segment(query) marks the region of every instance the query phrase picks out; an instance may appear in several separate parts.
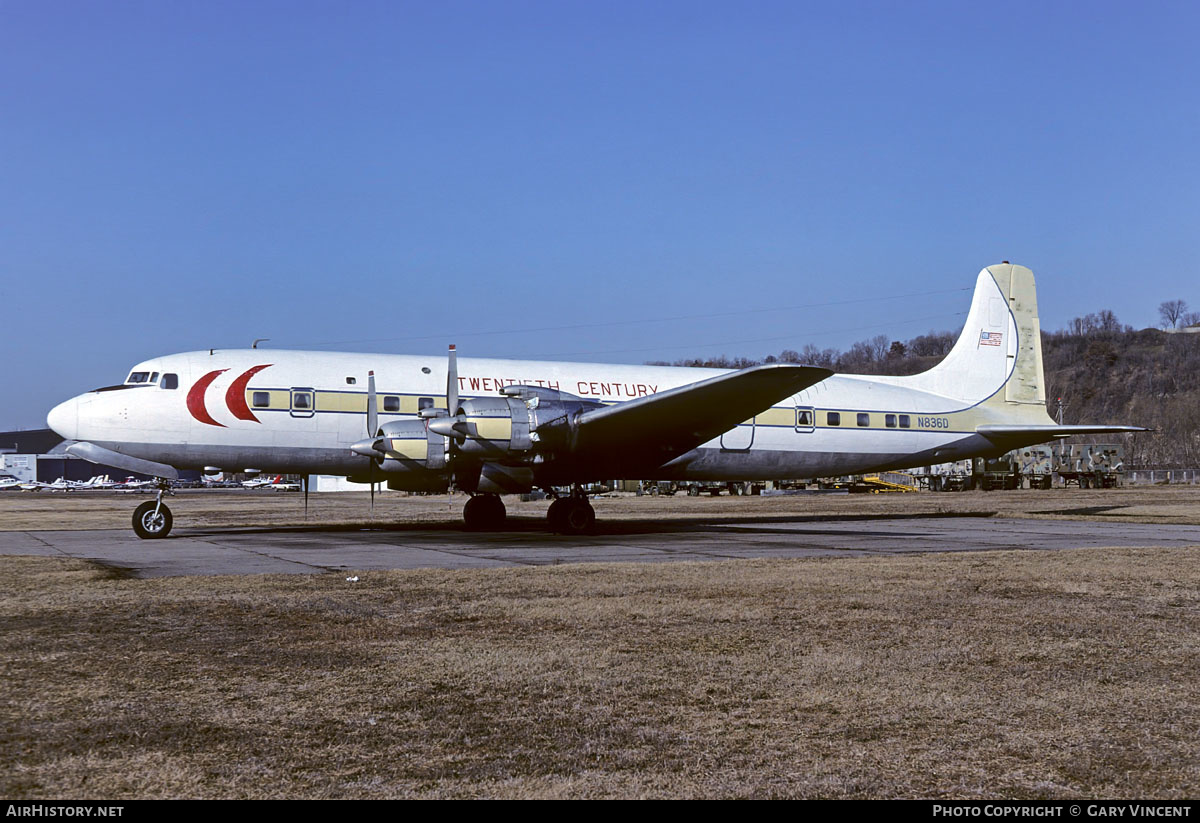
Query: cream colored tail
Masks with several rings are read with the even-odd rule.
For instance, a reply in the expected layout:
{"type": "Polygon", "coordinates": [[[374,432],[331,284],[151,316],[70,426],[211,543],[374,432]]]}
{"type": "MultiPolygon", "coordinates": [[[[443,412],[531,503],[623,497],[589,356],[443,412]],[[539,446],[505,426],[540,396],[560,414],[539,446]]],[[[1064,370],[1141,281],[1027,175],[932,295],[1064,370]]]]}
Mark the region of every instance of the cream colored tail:
{"type": "Polygon", "coordinates": [[[1032,271],[1026,267],[1004,263],[985,268],[979,273],[972,303],[962,334],[946,358],[934,368],[905,380],[905,385],[950,397],[970,405],[1005,406],[1025,417],[1048,420],[1045,410],[1045,390],[1035,283],[1032,271]]]}

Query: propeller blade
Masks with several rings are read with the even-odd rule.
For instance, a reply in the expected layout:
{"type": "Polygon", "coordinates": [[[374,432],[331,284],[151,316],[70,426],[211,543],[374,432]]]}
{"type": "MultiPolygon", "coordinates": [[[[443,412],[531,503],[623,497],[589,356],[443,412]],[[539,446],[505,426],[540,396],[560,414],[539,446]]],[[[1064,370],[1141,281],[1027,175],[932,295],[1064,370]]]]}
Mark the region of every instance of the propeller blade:
{"type": "Polygon", "coordinates": [[[369,438],[377,437],[379,432],[378,423],[378,409],[374,371],[370,370],[368,377],[367,418],[367,434],[369,438]]]}
{"type": "Polygon", "coordinates": [[[448,354],[447,387],[447,412],[450,417],[455,417],[458,409],[458,377],[456,348],[455,344],[450,344],[448,354]]]}

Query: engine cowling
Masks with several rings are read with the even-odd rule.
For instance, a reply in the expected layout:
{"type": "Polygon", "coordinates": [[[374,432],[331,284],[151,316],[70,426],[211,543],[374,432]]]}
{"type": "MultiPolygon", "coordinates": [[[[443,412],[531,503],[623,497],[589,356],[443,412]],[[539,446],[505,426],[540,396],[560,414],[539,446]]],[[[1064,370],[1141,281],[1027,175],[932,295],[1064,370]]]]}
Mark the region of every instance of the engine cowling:
{"type": "Polygon", "coordinates": [[[574,419],[585,410],[600,408],[602,404],[554,391],[514,385],[506,390],[508,396],[493,398],[473,398],[463,401],[456,416],[433,419],[429,425],[430,431],[448,436],[453,442],[452,452],[473,459],[538,458],[540,463],[550,460],[570,449],[574,419]]]}
{"type": "Polygon", "coordinates": [[[442,436],[429,432],[425,420],[403,420],[386,423],[380,428],[378,436],[355,444],[353,451],[370,457],[376,464],[367,474],[351,476],[352,481],[365,483],[386,480],[389,489],[400,491],[446,491],[449,481],[446,465],[445,441],[442,436]]]}

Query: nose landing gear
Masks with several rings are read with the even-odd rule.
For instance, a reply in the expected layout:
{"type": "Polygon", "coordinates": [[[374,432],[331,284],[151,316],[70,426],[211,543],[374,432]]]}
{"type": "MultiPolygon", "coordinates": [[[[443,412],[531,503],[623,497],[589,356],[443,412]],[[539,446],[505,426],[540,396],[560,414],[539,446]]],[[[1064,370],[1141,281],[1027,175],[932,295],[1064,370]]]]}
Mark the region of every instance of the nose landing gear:
{"type": "Polygon", "coordinates": [[[141,504],[136,508],[132,518],[132,524],[135,534],[141,539],[156,539],[165,538],[169,533],[173,524],[173,519],[171,511],[163,502],[164,494],[169,493],[170,486],[168,481],[163,478],[156,478],[158,491],[155,501],[147,501],[141,504]]]}

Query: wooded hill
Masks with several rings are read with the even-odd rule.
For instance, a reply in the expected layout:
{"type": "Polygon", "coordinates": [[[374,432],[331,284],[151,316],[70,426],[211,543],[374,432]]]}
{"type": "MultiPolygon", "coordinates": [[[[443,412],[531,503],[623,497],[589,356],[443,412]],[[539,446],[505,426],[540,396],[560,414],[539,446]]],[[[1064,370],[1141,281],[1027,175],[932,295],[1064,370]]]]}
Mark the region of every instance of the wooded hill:
{"type": "MultiPolygon", "coordinates": [[[[1076,438],[1072,442],[1124,442],[1127,468],[1200,468],[1200,333],[1168,333],[1155,329],[1136,330],[1120,324],[1110,310],[1074,320],[1069,330],[1041,334],[1049,414],[1057,419],[1059,397],[1063,401],[1063,423],[1139,425],[1154,429],[1153,433],[1076,438]]],[[[931,332],[906,341],[893,341],[882,335],[856,343],[846,352],[807,345],[802,351],[787,350],[760,360],[724,357],[681,360],[668,365],[741,368],[763,362],[800,363],[827,367],[841,373],[902,375],[918,373],[935,365],[947,354],[957,338],[958,332],[931,332]]]]}

